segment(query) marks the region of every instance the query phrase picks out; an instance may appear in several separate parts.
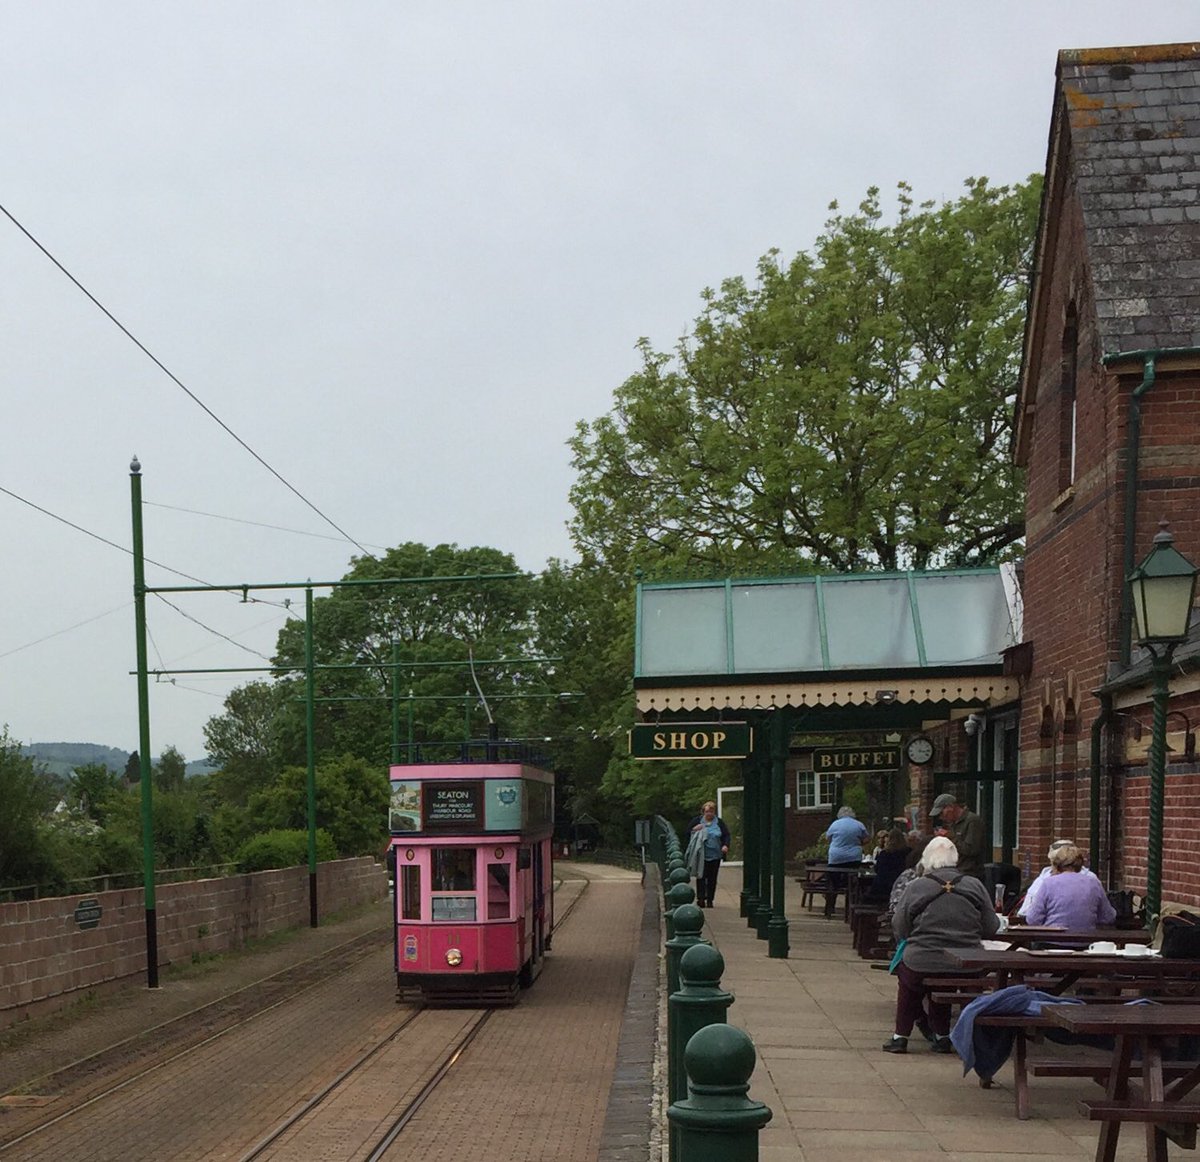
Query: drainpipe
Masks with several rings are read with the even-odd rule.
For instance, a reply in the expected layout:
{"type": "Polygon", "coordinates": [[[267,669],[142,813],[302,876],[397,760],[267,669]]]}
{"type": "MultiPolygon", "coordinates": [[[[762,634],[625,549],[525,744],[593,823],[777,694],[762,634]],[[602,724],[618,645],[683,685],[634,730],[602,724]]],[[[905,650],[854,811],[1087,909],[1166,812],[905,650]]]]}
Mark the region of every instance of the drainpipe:
{"type": "MultiPolygon", "coordinates": [[[[1141,399],[1153,388],[1156,381],[1156,363],[1159,358],[1176,356],[1193,357],[1200,355],[1200,347],[1177,347],[1126,351],[1103,356],[1101,362],[1106,368],[1116,362],[1139,358],[1143,360],[1143,378],[1141,384],[1133,391],[1130,403],[1125,463],[1126,471],[1123,562],[1122,581],[1132,573],[1135,563],[1135,549],[1139,447],[1140,433],[1141,399]]],[[[1131,633],[1132,613],[1131,596],[1127,586],[1122,583],[1121,595],[1118,650],[1121,667],[1128,668],[1131,663],[1131,633]]]]}
{"type": "Polygon", "coordinates": [[[1133,391],[1130,402],[1127,434],[1123,560],[1118,646],[1120,664],[1127,668],[1131,662],[1131,629],[1132,607],[1129,586],[1123,582],[1133,571],[1135,563],[1135,550],[1139,446],[1140,433],[1141,399],[1155,385],[1156,353],[1147,353],[1144,358],[1142,383],[1133,391]]]}
{"type": "MultiPolygon", "coordinates": [[[[1113,719],[1113,702],[1111,694],[1100,694],[1101,711],[1093,722],[1091,729],[1090,793],[1089,816],[1089,839],[1092,868],[1098,875],[1101,864],[1100,853],[1101,787],[1101,743],[1104,730],[1113,719]]],[[[1112,882],[1111,844],[1105,851],[1106,873],[1101,877],[1109,887],[1112,882]]]]}

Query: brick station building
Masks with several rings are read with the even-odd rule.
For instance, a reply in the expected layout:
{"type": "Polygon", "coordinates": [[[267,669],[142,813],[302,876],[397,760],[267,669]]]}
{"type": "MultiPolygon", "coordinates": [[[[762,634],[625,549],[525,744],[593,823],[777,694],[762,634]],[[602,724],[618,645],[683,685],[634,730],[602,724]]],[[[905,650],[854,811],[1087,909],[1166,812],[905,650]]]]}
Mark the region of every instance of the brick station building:
{"type": "MultiPolygon", "coordinates": [[[[1027,470],[1027,543],[1023,581],[1024,641],[1010,660],[1020,676],[1018,864],[1027,854],[1036,870],[1051,838],[1067,836],[1088,847],[1093,785],[1100,790],[1099,850],[1091,853],[1092,866],[1113,884],[1141,893],[1145,888],[1151,709],[1149,661],[1130,639],[1125,577],[1149,552],[1160,521],[1168,520],[1178,551],[1200,565],[1200,44],[1064,51],[1059,57],[1015,425],[1015,461],[1027,470]]],[[[1200,905],[1200,766],[1195,759],[1195,732],[1200,726],[1200,627],[1194,610],[1190,640],[1176,650],[1172,670],[1164,819],[1162,899],[1200,905]]]]}

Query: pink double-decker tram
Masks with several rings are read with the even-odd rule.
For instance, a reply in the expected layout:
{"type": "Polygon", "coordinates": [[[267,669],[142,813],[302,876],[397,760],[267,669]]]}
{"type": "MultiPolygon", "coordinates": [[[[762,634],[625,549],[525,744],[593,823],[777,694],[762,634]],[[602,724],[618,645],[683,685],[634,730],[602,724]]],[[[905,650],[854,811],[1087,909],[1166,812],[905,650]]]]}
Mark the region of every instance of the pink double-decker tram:
{"type": "Polygon", "coordinates": [[[540,972],[550,944],[553,921],[552,836],[554,813],[554,775],[522,763],[397,764],[390,768],[391,792],[389,820],[395,865],[395,958],[399,995],[444,1004],[502,1004],[515,1002],[519,987],[528,987],[540,972]]]}

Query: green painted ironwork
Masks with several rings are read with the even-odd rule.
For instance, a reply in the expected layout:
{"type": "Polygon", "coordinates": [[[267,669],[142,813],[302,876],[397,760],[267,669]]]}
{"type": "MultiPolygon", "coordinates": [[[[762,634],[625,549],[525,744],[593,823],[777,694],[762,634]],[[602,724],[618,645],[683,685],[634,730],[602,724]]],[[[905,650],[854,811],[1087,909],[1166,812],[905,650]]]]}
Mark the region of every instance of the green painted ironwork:
{"type": "Polygon", "coordinates": [[[148,988],[158,988],[156,902],[155,887],[152,767],[150,753],[149,702],[147,667],[147,632],[145,598],[148,591],[145,584],[140,463],[135,456],[130,464],[136,649],[139,732],[139,767],[143,853],[143,875],[148,988]]]}

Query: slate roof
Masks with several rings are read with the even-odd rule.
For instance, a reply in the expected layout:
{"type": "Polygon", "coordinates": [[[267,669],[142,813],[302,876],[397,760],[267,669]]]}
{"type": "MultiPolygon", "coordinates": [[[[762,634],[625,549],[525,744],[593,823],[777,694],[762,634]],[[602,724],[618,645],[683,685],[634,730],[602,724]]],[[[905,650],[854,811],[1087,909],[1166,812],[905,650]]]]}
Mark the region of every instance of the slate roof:
{"type": "Polygon", "coordinates": [[[1063,50],[1058,56],[1055,121],[1060,128],[1065,118],[1085,229],[1103,354],[1143,349],[1200,346],[1200,43],[1103,49],[1063,50]]]}

